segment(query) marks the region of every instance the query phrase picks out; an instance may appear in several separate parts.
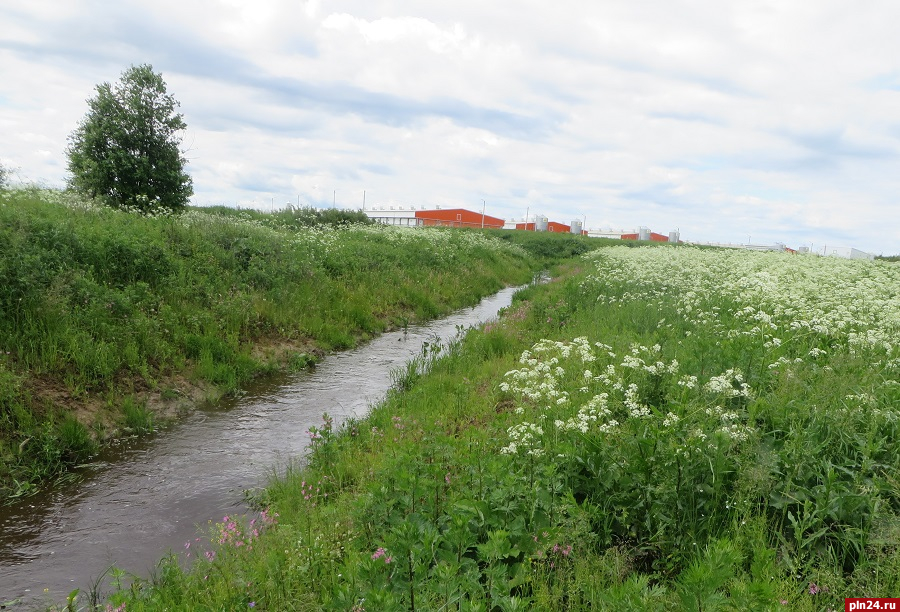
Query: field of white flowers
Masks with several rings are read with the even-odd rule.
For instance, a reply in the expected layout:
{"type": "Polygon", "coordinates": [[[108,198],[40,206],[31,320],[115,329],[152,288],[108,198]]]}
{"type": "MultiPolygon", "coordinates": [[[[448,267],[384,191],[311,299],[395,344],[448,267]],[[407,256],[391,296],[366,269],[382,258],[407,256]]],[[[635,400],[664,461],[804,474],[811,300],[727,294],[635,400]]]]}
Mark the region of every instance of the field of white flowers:
{"type": "Polygon", "coordinates": [[[716,412],[724,421],[735,422],[739,417],[733,412],[723,412],[722,404],[747,406],[755,395],[745,376],[765,388],[801,369],[818,373],[834,372],[832,361],[843,364],[849,359],[866,363],[866,374],[851,383],[857,393],[839,398],[839,405],[889,412],[896,397],[900,367],[900,265],[787,255],[689,249],[618,249],[601,250],[590,257],[594,269],[580,285],[581,301],[594,300],[608,312],[626,305],[638,306],[647,331],[667,346],[633,343],[619,347],[620,355],[608,343],[622,339],[577,337],[570,342],[542,340],[521,355],[522,368],[508,372],[500,389],[516,394],[523,402],[516,412],[523,415],[526,406],[537,408],[542,421],[549,412],[575,411],[566,420],[556,419],[554,425],[561,431],[613,430],[619,423],[609,403],[620,407],[620,418],[658,418],[675,424],[681,417],[669,411],[660,412],[661,405],[705,404],[702,413],[716,412]],[[658,410],[652,411],[642,401],[647,399],[658,410]],[[704,362],[704,354],[717,354],[704,362]]]}
{"type": "Polygon", "coordinates": [[[738,559],[784,570],[804,584],[830,583],[832,591],[898,545],[900,493],[900,266],[887,263],[734,251],[611,248],[589,255],[592,270],[569,295],[541,312],[555,332],[522,353],[517,368],[507,372],[498,389],[516,402],[500,452],[511,457],[510,469],[526,471],[532,484],[551,474],[561,479],[581,508],[590,508],[592,541],[598,548],[625,546],[641,552],[632,560],[649,573],[679,572],[707,546],[746,539],[751,526],[758,540],[749,559],[735,552],[706,567],[707,577],[720,565],[739,567],[738,559]],[[579,335],[565,340],[566,329],[579,335]]]}
{"type": "Polygon", "coordinates": [[[839,349],[874,351],[888,358],[897,357],[896,345],[900,336],[900,267],[887,263],[769,253],[675,249],[662,252],[643,249],[614,249],[595,257],[596,271],[586,282],[584,286],[613,284],[627,288],[621,295],[608,297],[609,302],[634,300],[677,299],[684,322],[695,325],[697,331],[755,336],[777,347],[784,341],[803,345],[814,337],[839,349]],[[718,320],[724,301],[734,308],[723,314],[745,323],[726,330],[718,320]]]}

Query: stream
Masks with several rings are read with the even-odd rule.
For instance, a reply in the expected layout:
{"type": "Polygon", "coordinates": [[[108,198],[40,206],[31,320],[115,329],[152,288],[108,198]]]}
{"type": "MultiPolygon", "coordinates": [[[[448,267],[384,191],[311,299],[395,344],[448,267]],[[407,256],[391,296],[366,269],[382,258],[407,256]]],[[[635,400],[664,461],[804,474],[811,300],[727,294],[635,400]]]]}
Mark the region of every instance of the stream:
{"type": "MultiPolygon", "coordinates": [[[[152,436],[130,440],[104,450],[91,465],[80,469],[79,481],[50,488],[10,506],[0,506],[0,609],[27,609],[62,602],[73,589],[81,589],[83,603],[89,591],[112,565],[142,578],[150,575],[158,561],[169,551],[184,552],[185,543],[204,536],[209,522],[221,521],[224,515],[246,513],[243,490],[266,486],[269,477],[306,450],[309,426],[321,426],[323,411],[334,417],[336,428],[345,418],[365,416],[370,407],[383,399],[391,384],[391,372],[422,352],[424,343],[455,338],[459,328],[474,327],[495,317],[500,309],[509,305],[516,288],[507,288],[473,306],[432,322],[384,334],[355,349],[331,354],[310,370],[254,383],[241,395],[192,412],[152,436]]],[[[108,575],[100,583],[102,592],[108,592],[108,575]]]]}

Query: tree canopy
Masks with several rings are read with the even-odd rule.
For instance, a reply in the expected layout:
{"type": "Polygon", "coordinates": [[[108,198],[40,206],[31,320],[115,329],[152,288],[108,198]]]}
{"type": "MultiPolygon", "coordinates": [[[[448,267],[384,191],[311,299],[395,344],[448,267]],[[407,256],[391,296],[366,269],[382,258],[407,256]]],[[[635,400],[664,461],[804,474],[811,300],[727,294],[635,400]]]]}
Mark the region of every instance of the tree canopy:
{"type": "Polygon", "coordinates": [[[186,160],[181,150],[182,134],[186,127],[182,114],[175,111],[180,105],[168,91],[161,74],[154,72],[150,64],[129,67],[114,86],[106,81],[96,87],[96,95],[87,100],[89,110],[69,139],[67,150],[70,186],[115,207],[133,207],[145,212],[161,209],[176,210],[183,208],[193,192],[192,180],[185,170],[186,160]]]}

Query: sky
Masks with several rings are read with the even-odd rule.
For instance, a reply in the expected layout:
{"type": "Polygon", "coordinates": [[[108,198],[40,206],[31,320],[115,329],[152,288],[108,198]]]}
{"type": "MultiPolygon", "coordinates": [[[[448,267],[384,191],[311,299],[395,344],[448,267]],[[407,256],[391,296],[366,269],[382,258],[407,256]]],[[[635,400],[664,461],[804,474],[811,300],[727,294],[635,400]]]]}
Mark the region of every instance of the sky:
{"type": "Polygon", "coordinates": [[[292,205],[357,209],[375,206],[460,207],[511,220],[539,214],[563,223],[582,219],[588,228],[679,230],[683,240],[858,249],[883,255],[900,254],[900,40],[900,4],[894,0],[578,0],[488,2],[484,0],[116,0],[0,0],[0,161],[22,181],[62,187],[67,178],[66,139],[84,116],[98,84],[117,81],[129,65],[150,64],[161,73],[187,124],[183,142],[197,206],[222,204],[266,210],[292,205]]]}

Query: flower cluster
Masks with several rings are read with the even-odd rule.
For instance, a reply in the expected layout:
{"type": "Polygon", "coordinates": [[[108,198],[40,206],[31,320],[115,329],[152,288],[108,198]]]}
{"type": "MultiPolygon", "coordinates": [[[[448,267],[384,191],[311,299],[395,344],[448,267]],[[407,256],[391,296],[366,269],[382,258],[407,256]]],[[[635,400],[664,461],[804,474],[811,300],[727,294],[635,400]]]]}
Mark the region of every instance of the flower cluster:
{"type": "Polygon", "coordinates": [[[300,492],[304,500],[310,504],[310,507],[314,507],[317,505],[321,498],[328,498],[328,493],[322,491],[321,481],[315,485],[304,480],[301,483],[301,488],[300,492]]]}
{"type": "Polygon", "coordinates": [[[608,405],[608,393],[601,393],[594,396],[583,406],[579,409],[575,416],[565,420],[557,419],[554,424],[560,431],[578,431],[585,434],[589,431],[594,423],[600,421],[599,430],[607,434],[619,424],[615,419],[609,419],[610,411],[608,405]]]}
{"type": "Polygon", "coordinates": [[[574,434],[582,436],[611,435],[620,431],[623,425],[631,421],[666,430],[675,435],[685,453],[706,452],[715,441],[743,442],[754,432],[742,408],[754,393],[739,369],[731,368],[702,382],[696,375],[684,373],[678,359],[663,359],[664,347],[658,344],[651,346],[631,345],[625,355],[619,356],[609,345],[599,342],[591,344],[586,338],[577,338],[571,342],[541,340],[520,355],[520,367],[505,374],[499,388],[519,401],[514,413],[524,418],[507,429],[508,442],[501,449],[502,454],[540,457],[548,451],[547,443],[559,441],[574,434]],[[662,409],[674,397],[678,398],[679,409],[662,409]],[[544,432],[549,423],[552,431],[544,432]]]}
{"type": "MultiPolygon", "coordinates": [[[[223,547],[241,548],[246,546],[251,549],[253,542],[259,538],[265,528],[271,528],[278,524],[278,513],[268,508],[261,511],[258,518],[254,518],[245,524],[242,518],[225,515],[221,522],[215,525],[213,541],[223,547]]],[[[207,559],[211,561],[215,558],[215,554],[212,550],[205,553],[207,559]]],[[[185,548],[190,548],[188,543],[185,548]]]]}
{"type": "Polygon", "coordinates": [[[704,385],[704,389],[709,393],[727,398],[734,398],[738,397],[751,398],[751,390],[748,384],[744,380],[743,374],[738,370],[729,368],[726,372],[720,375],[711,377],[709,381],[704,385]]]}
{"type": "Polygon", "coordinates": [[[509,444],[500,450],[500,453],[514,455],[520,453],[536,457],[541,456],[544,452],[541,446],[541,438],[544,433],[543,428],[535,424],[526,422],[514,425],[507,430],[510,440],[509,444]]]}
{"type": "Polygon", "coordinates": [[[393,561],[393,557],[387,554],[387,551],[382,547],[380,547],[372,554],[371,559],[374,560],[382,559],[385,564],[389,564],[393,561]]]}
{"type": "Polygon", "coordinates": [[[223,517],[222,522],[217,525],[218,534],[217,543],[224,546],[231,546],[235,548],[239,548],[249,544],[259,535],[258,529],[252,526],[249,531],[244,528],[237,519],[227,515],[223,517]]]}
{"type": "Polygon", "coordinates": [[[306,432],[310,439],[312,445],[314,446],[323,444],[333,437],[333,429],[334,425],[333,418],[327,413],[322,413],[323,425],[320,427],[311,426],[306,432]]]}

